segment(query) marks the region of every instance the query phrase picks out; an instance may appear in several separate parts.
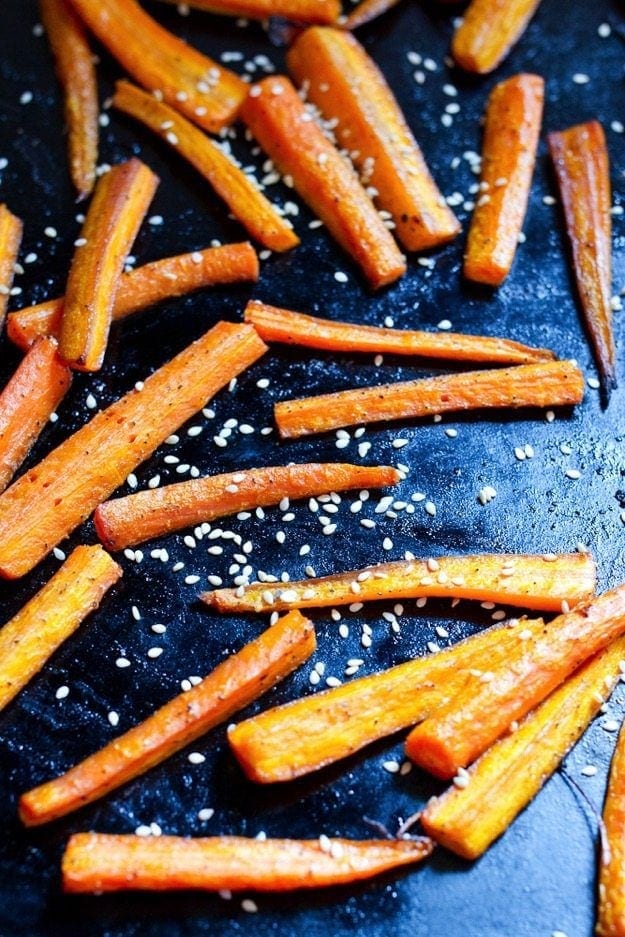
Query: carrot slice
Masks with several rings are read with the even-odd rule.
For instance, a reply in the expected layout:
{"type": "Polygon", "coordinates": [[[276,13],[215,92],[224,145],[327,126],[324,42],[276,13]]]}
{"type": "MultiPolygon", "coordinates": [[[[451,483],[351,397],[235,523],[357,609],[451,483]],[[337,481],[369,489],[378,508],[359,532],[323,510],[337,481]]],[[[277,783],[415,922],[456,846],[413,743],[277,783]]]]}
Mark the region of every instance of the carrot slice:
{"type": "Polygon", "coordinates": [[[393,282],[405,273],[406,264],[393,239],[358,180],[353,170],[324,135],[298,96],[296,90],[286,77],[268,77],[254,85],[241,108],[240,115],[256,139],[282,172],[292,177],[294,188],[325,224],[332,235],[361,268],[372,287],[377,288],[393,282]]]}
{"type": "Polygon", "coordinates": [[[160,97],[195,123],[211,132],[216,132],[234,120],[248,87],[238,76],[190,46],[162,27],[146,13],[135,0],[71,0],[73,6],[91,31],[137,82],[160,97]]]}
{"type": "Polygon", "coordinates": [[[0,204],[0,327],[4,320],[14,276],[16,262],[22,237],[23,227],[21,220],[11,213],[5,204],[0,204]]]}
{"type": "MultiPolygon", "coordinates": [[[[281,17],[297,23],[318,23],[331,24],[337,20],[341,11],[339,0],[190,0],[188,6],[196,9],[218,14],[264,20],[273,17],[281,17]]],[[[171,3],[177,3],[177,0],[166,0],[171,3]]]]}
{"type": "Polygon", "coordinates": [[[122,575],[122,570],[99,545],[77,547],[57,572],[29,602],[6,624],[0,629],[0,710],[6,706],[44,665],[55,650],[77,629],[80,624],[99,604],[104,594],[122,575]]]}
{"type": "Polygon", "coordinates": [[[462,23],[455,32],[452,43],[452,54],[457,64],[467,71],[482,74],[490,72],[497,67],[520,37],[540,4],[540,0],[472,0],[465,12],[462,23]]]}
{"type": "Polygon", "coordinates": [[[309,463],[253,469],[207,477],[147,490],[122,498],[104,502],[95,510],[94,521],[98,536],[107,549],[118,550],[173,531],[240,511],[279,503],[283,498],[294,499],[356,488],[380,487],[396,484],[400,476],[396,469],[384,466],[370,467],[336,463],[309,463]]]}
{"type": "MultiPolygon", "coordinates": [[[[121,275],[112,310],[112,321],[120,320],[158,302],[210,286],[258,279],[259,265],[256,253],[247,241],[176,255],[149,263],[121,275]]],[[[37,337],[44,335],[58,336],[65,298],[61,297],[9,313],[7,320],[7,335],[22,350],[27,351],[37,337]]]]}
{"type": "Polygon", "coordinates": [[[64,774],[22,795],[19,804],[20,818],[30,827],[51,821],[101,797],[158,764],[256,699],[291,673],[312,654],[317,644],[313,625],[297,611],[282,618],[253,641],[221,662],[201,683],[175,697],[146,719],[64,774]]]}
{"type": "Polygon", "coordinates": [[[71,178],[80,200],[90,194],[95,184],[98,147],[98,123],[99,111],[97,83],[94,61],[82,24],[68,0],[40,0],[39,4],[43,23],[56,64],[57,75],[65,96],[65,112],[68,131],[68,146],[71,178]]]}
{"type": "Polygon", "coordinates": [[[352,11],[341,24],[343,29],[352,30],[356,29],[368,23],[382,15],[395,6],[400,0],[362,0],[352,11]]]}
{"type": "Polygon", "coordinates": [[[47,422],[71,385],[71,370],[58,358],[56,341],[52,338],[41,338],[32,346],[3,390],[0,394],[0,491],[4,490],[25,458],[47,422]]]}
{"type": "Polygon", "coordinates": [[[625,730],[621,727],[612,759],[603,814],[603,837],[598,875],[598,901],[596,933],[599,937],[624,937],[625,929],[625,798],[623,793],[625,785],[625,730]]]}
{"type": "Polygon", "coordinates": [[[612,328],[611,289],[611,203],[608,154],[603,128],[596,120],[548,135],[548,143],[558,181],[572,253],[574,270],[584,315],[606,391],[608,392],[616,386],[615,365],[615,346],[612,328]]]}
{"type": "Polygon", "coordinates": [[[376,205],[391,214],[397,237],[406,249],[412,251],[439,246],[453,239],[460,232],[460,224],[437,188],[415,139],[393,94],[380,70],[351,33],[327,27],[311,27],[298,36],[287,54],[287,66],[299,84],[305,86],[307,96],[320,110],[325,118],[333,121],[337,141],[348,150],[356,167],[377,192],[376,205]]]}
{"type": "Polygon", "coordinates": [[[127,82],[118,81],[112,102],[115,107],[140,121],[167,142],[205,178],[252,237],[271,250],[285,251],[297,245],[299,240],[287,218],[282,218],[271,203],[250,180],[246,174],[209,138],[174,110],[127,82]]]}
{"type": "Polygon", "coordinates": [[[107,343],[115,295],[124,263],[154,194],[159,179],[140,160],[133,158],[125,163],[117,165],[99,179],[81,233],[81,242],[75,252],[67,282],[59,339],[60,356],[77,370],[94,371],[101,367],[107,343]]]}
{"type": "Polygon", "coordinates": [[[491,93],[487,105],[482,155],[481,192],[471,221],[463,271],[468,279],[493,286],[499,286],[510,272],[524,220],[534,167],[543,109],[544,80],[537,75],[519,74],[498,84],[491,93]]]}
{"type": "Polygon", "coordinates": [[[499,740],[440,797],[430,800],[421,816],[421,822],[426,832],[442,845],[465,858],[476,859],[503,833],[549,778],[608,698],[620,675],[619,666],[625,654],[625,639],[620,638],[588,663],[556,690],[509,735],[499,740]]]}
{"type": "Polygon", "coordinates": [[[596,581],[595,564],[590,554],[496,554],[445,556],[427,559],[402,560],[318,578],[279,584],[255,583],[235,589],[220,589],[203,593],[200,599],[223,612],[264,612],[295,608],[322,607],[359,602],[422,597],[444,597],[500,602],[535,609],[559,611],[563,601],[573,604],[589,598],[594,592],[596,581]]]}
{"type": "Polygon", "coordinates": [[[266,348],[251,326],[221,322],[145,380],[142,390],[133,390],[101,412],[49,454],[45,459],[12,484],[0,497],[0,576],[10,579],[20,577],[29,571],[121,484],[132,470],[149,456],[166,438],[199,409],[222,387],[260,357],[266,348]]]}
{"type": "Polygon", "coordinates": [[[584,394],[584,381],[581,369],[572,361],[551,361],[496,370],[474,371],[357,389],[281,402],[275,405],[274,414],[281,438],[295,438],[351,425],[410,418],[416,418],[471,409],[537,407],[580,404],[584,394]]]}
{"type": "Polygon", "coordinates": [[[453,700],[415,729],[408,737],[405,750],[413,761],[438,777],[448,779],[477,758],[515,722],[536,706],[586,660],[625,632],[625,586],[621,586],[557,617],[541,633],[532,633],[528,628],[528,637],[502,667],[494,668],[488,681],[478,678],[453,700]]]}

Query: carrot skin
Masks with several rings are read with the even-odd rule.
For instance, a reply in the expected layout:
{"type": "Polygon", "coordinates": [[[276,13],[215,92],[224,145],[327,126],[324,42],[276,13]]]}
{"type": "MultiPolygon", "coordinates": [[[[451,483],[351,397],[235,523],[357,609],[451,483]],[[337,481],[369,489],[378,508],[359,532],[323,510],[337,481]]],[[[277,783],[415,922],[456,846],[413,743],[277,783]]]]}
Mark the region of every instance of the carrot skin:
{"type": "Polygon", "coordinates": [[[453,37],[452,46],[452,54],[457,64],[467,71],[485,75],[497,67],[520,37],[540,4],[540,0],[472,0],[464,14],[463,20],[453,37]]]}
{"type": "Polygon", "coordinates": [[[10,212],[5,204],[0,204],[0,326],[3,324],[14,276],[15,268],[22,237],[23,229],[22,221],[10,212]]]}
{"type": "Polygon", "coordinates": [[[362,0],[358,4],[341,24],[341,28],[352,31],[368,23],[381,16],[394,7],[400,0],[362,0]]]}
{"type": "MultiPolygon", "coordinates": [[[[218,14],[264,20],[273,17],[281,17],[296,23],[315,23],[330,24],[336,22],[341,11],[339,0],[190,0],[188,6],[192,8],[218,14]]],[[[166,0],[170,3],[176,3],[178,0],[166,0]]]]}
{"type": "Polygon", "coordinates": [[[625,937],[625,730],[621,727],[612,759],[603,813],[604,838],[600,855],[598,875],[598,899],[596,933],[600,937],[625,937]]]}

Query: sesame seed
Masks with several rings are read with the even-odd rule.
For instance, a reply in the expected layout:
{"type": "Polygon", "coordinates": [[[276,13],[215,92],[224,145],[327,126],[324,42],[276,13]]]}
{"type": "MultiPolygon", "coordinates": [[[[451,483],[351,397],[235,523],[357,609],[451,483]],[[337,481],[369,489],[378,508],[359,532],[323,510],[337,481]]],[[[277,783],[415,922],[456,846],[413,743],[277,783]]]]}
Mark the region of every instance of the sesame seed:
{"type": "Polygon", "coordinates": [[[199,752],[191,752],[188,756],[188,760],[190,764],[194,765],[198,765],[204,763],[206,759],[204,755],[199,752]]]}
{"type": "Polygon", "coordinates": [[[126,657],[121,656],[116,659],[115,663],[118,668],[123,669],[127,668],[131,666],[130,662],[126,657]]]}
{"type": "Polygon", "coordinates": [[[575,73],[572,79],[575,84],[582,85],[588,84],[590,82],[590,78],[587,74],[583,73],[575,73]]]}
{"type": "Polygon", "coordinates": [[[344,283],[348,282],[348,278],[347,274],[342,271],[335,271],[334,277],[337,282],[344,283]]]}
{"type": "Polygon", "coordinates": [[[256,902],[249,898],[242,899],[241,906],[242,910],[248,913],[255,913],[259,910],[256,902]]]}
{"type": "Polygon", "coordinates": [[[59,700],[65,699],[69,694],[70,691],[68,686],[62,685],[56,690],[55,695],[56,699],[59,700]]]}
{"type": "Polygon", "coordinates": [[[400,764],[395,760],[388,760],[383,762],[382,767],[389,773],[394,774],[399,773],[400,769],[400,764]]]}

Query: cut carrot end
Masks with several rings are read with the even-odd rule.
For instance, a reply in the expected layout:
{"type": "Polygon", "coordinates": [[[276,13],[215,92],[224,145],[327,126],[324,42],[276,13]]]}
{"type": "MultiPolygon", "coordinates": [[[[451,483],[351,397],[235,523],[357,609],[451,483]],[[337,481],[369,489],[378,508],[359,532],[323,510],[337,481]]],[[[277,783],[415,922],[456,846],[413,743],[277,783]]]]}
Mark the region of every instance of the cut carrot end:
{"type": "Polygon", "coordinates": [[[540,0],[472,0],[464,14],[463,21],[456,31],[452,43],[452,53],[456,63],[467,71],[483,74],[493,71],[521,36],[539,5],[540,0]]]}
{"type": "Polygon", "coordinates": [[[23,232],[23,225],[21,220],[11,213],[6,205],[0,203],[0,327],[4,320],[15,271],[15,264],[17,260],[23,232]]]}

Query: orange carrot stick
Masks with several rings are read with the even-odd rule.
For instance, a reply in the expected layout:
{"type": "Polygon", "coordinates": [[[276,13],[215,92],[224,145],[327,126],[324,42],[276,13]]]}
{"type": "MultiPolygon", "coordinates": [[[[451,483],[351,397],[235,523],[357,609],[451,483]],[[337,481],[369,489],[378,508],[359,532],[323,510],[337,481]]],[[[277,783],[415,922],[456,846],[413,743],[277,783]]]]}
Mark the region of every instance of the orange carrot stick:
{"type": "Polygon", "coordinates": [[[41,338],[32,346],[3,390],[0,394],[0,491],[4,490],[28,454],[49,418],[65,395],[71,383],[71,370],[58,358],[56,341],[52,338],[41,338]]]}
{"type": "Polygon", "coordinates": [[[485,74],[495,69],[505,57],[523,33],[541,0],[472,0],[465,12],[463,21],[456,31],[452,43],[452,54],[458,65],[467,71],[481,74],[485,74]]]}
{"type": "Polygon", "coordinates": [[[175,697],[146,719],[62,775],[22,795],[19,804],[20,818],[30,827],[51,821],[101,797],[158,764],[223,721],[270,689],[292,672],[311,655],[317,645],[313,625],[298,612],[291,612],[247,645],[221,662],[201,683],[175,697]]]}
{"type": "Polygon", "coordinates": [[[579,367],[572,361],[552,361],[496,370],[474,371],[357,389],[281,402],[275,405],[274,414],[281,438],[294,438],[357,424],[421,417],[470,409],[535,407],[573,405],[582,402],[584,391],[584,379],[579,367]]]}
{"type": "Polygon", "coordinates": [[[53,577],[43,587],[0,631],[0,710],[5,707],[44,665],[52,654],[78,627],[85,617],[99,605],[104,593],[122,576],[122,570],[99,545],[77,547],[53,577]]]}
{"type": "Polygon", "coordinates": [[[124,263],[154,194],[159,179],[138,159],[134,158],[116,166],[99,179],[81,233],[81,244],[76,249],[68,277],[59,337],[59,351],[62,358],[74,368],[86,371],[95,371],[101,367],[107,343],[115,295],[124,263]]]}
{"type": "Polygon", "coordinates": [[[605,802],[603,810],[603,833],[598,876],[598,901],[596,933],[599,937],[623,937],[625,931],[625,729],[621,727],[612,759],[605,802]]]}
{"type": "Polygon", "coordinates": [[[82,24],[68,0],[40,0],[41,16],[56,64],[57,75],[64,92],[66,121],[68,129],[68,146],[71,178],[80,200],[90,194],[94,186],[98,149],[98,123],[99,111],[97,83],[94,61],[82,24]]]}
{"type": "MultiPolygon", "coordinates": [[[[282,17],[296,23],[319,23],[330,24],[336,21],[341,11],[339,0],[190,0],[188,6],[192,8],[218,14],[264,20],[273,17],[282,17]]],[[[168,2],[176,4],[177,0],[167,0],[168,2]]]]}
{"type": "Polygon", "coordinates": [[[245,174],[217,145],[191,123],[171,108],[127,82],[119,81],[112,102],[115,107],[140,121],[167,142],[205,178],[252,237],[271,250],[285,251],[300,243],[288,219],[282,218],[274,207],[245,174]]]}
{"type": "Polygon", "coordinates": [[[267,78],[253,86],[241,109],[240,115],[259,143],[283,173],[291,176],[296,190],[313,211],[317,213],[328,229],[341,246],[359,265],[373,288],[384,286],[402,276],[406,269],[405,260],[353,171],[323,134],[302,102],[288,78],[280,76],[267,78]]]}
{"type": "Polygon", "coordinates": [[[14,276],[16,262],[22,237],[23,225],[20,219],[13,215],[5,204],[0,204],[0,327],[4,321],[5,316],[14,276]]]}
{"type": "Polygon", "coordinates": [[[481,192],[471,222],[463,271],[468,279],[493,286],[499,286],[510,272],[524,220],[533,172],[543,110],[544,82],[540,76],[529,74],[519,74],[496,85],[490,95],[487,106],[482,155],[481,192]]]}
{"type": "Polygon", "coordinates": [[[20,577],[29,571],[123,482],[129,473],[152,453],[158,445],[199,409],[222,387],[260,357],[266,348],[251,326],[221,322],[145,380],[142,390],[133,390],[101,412],[10,486],[0,497],[0,576],[10,579],[20,577]]]}
{"type": "Polygon", "coordinates": [[[319,108],[325,118],[333,121],[337,141],[348,151],[361,175],[378,193],[375,199],[377,206],[391,214],[397,237],[406,249],[412,251],[434,247],[448,242],[460,232],[460,224],[437,188],[413,135],[393,94],[380,70],[351,33],[327,27],[310,27],[297,37],[287,55],[288,68],[300,85],[305,85],[307,97],[319,108]]]}
{"type": "Polygon", "coordinates": [[[309,463],[253,469],[195,479],[154,489],[148,489],[126,497],[104,502],[95,510],[94,521],[98,536],[107,549],[118,550],[170,532],[244,510],[276,504],[284,498],[295,499],[355,488],[383,487],[399,482],[399,472],[390,466],[370,467],[336,463],[309,463]]]}
{"type": "Polygon", "coordinates": [[[395,6],[400,0],[362,0],[352,11],[341,24],[343,29],[354,30],[368,23],[382,15],[395,6]]]}

